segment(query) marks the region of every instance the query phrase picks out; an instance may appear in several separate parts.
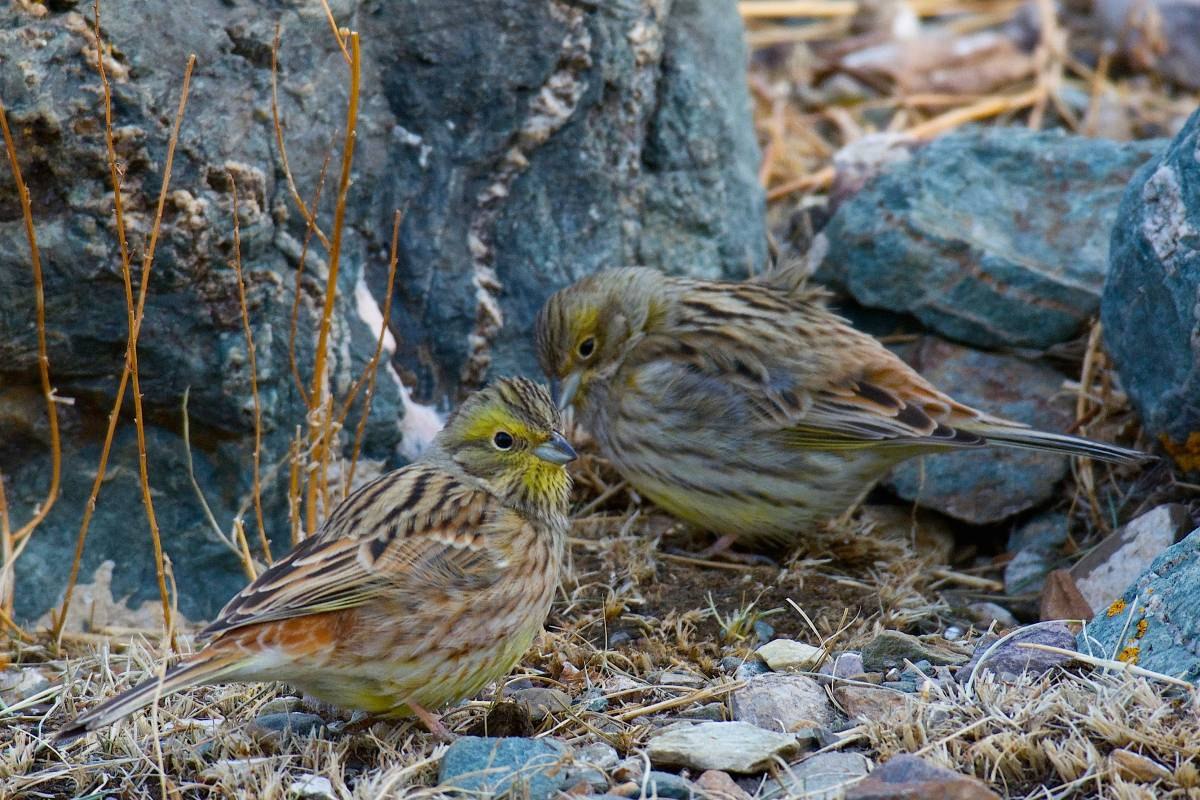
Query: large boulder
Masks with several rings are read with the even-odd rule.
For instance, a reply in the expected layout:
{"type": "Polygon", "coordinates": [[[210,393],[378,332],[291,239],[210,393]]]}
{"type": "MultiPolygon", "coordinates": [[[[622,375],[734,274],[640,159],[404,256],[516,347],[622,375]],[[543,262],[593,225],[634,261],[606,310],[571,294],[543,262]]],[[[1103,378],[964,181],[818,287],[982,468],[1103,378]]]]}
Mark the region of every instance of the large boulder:
{"type": "Polygon", "coordinates": [[[1108,238],[1126,182],[1138,167],[1164,148],[1161,140],[1121,143],[1018,128],[977,128],[953,133],[924,144],[880,146],[874,139],[858,145],[862,159],[849,152],[839,157],[839,181],[864,185],[837,208],[810,258],[819,278],[842,287],[864,306],[911,314],[937,333],[964,343],[986,347],[1011,346],[1045,348],[1076,336],[1097,310],[1108,267],[1108,238]]]}
{"type": "Polygon", "coordinates": [[[1123,382],[1149,433],[1160,440],[1182,468],[1191,472],[1200,469],[1200,309],[1197,305],[1200,285],[1200,114],[1195,113],[1165,151],[1137,171],[1124,194],[1112,234],[1109,277],[1101,309],[1106,344],[1123,382]]]}
{"type": "MultiPolygon", "coordinates": [[[[332,393],[341,399],[369,360],[379,334],[393,209],[404,208],[388,355],[380,367],[364,453],[379,467],[394,466],[417,451],[438,425],[434,415],[495,374],[536,371],[529,340],[532,317],[549,292],[602,265],[635,262],[701,275],[744,275],[764,261],[763,196],[756,180],[757,152],[744,81],[744,44],[735,5],[690,0],[607,3],[342,0],[331,5],[338,23],[362,32],[363,74],[356,147],[330,344],[332,393]]],[[[187,54],[198,56],[152,275],[139,351],[153,492],[186,617],[208,617],[243,579],[235,555],[214,539],[187,476],[181,435],[181,397],[189,389],[192,448],[199,482],[222,529],[248,504],[253,424],[248,361],[232,267],[232,189],[237,189],[250,321],[256,342],[269,531],[279,550],[289,538],[281,464],[306,408],[288,364],[290,317],[305,224],[291,197],[271,121],[271,50],[277,22],[281,31],[278,91],[288,158],[300,196],[312,203],[327,150],[335,149],[319,205],[321,227],[330,232],[347,95],[347,68],[318,0],[263,4],[201,0],[181,5],[132,0],[102,5],[118,149],[137,285],[187,54]]],[[[45,272],[49,357],[53,386],[75,404],[64,408],[64,493],[18,562],[18,615],[27,620],[48,608],[61,592],[125,351],[126,319],[90,17],[72,4],[5,4],[0,11],[0,87],[32,199],[45,272]]],[[[49,460],[44,414],[36,402],[37,354],[31,270],[13,179],[5,167],[0,174],[0,463],[17,523],[44,499],[49,460]]],[[[112,592],[135,605],[157,594],[140,554],[150,548],[136,489],[136,458],[126,426],[119,435],[84,557],[83,579],[113,559],[112,592]]],[[[309,383],[329,255],[314,239],[301,277],[296,349],[299,373],[309,383]]]]}

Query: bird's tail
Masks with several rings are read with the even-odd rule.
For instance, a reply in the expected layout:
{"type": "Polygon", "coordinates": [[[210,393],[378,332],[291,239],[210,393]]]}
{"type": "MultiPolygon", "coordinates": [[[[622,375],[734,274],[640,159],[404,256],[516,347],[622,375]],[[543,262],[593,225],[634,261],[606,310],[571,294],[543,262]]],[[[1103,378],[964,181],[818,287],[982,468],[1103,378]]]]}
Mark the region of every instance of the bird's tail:
{"type": "Polygon", "coordinates": [[[65,744],[89,732],[109,725],[165,696],[199,684],[214,682],[235,671],[241,666],[244,656],[240,654],[215,652],[211,653],[201,652],[167,671],[161,678],[151,678],[95,707],[63,726],[54,736],[54,744],[65,744]]]}
{"type": "Polygon", "coordinates": [[[988,425],[971,431],[983,436],[989,443],[1018,448],[1061,453],[1121,464],[1153,460],[1154,456],[1138,451],[1070,435],[1047,432],[1029,428],[988,425]]]}

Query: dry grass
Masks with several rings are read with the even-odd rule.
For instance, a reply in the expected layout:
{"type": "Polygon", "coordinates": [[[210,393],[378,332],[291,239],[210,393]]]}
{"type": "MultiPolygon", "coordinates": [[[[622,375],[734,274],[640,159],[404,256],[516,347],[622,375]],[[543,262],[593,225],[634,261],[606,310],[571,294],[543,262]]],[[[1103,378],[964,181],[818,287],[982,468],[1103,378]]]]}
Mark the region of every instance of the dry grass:
{"type": "MultiPolygon", "coordinates": [[[[977,633],[963,607],[978,599],[997,599],[1004,557],[939,539],[937,525],[915,514],[902,526],[860,515],[812,534],[799,552],[780,554],[780,568],[714,564],[678,553],[700,543],[640,500],[586,444],[576,472],[578,490],[568,572],[545,634],[507,683],[557,687],[581,702],[546,719],[534,733],[578,744],[604,741],[635,760],[656,725],[700,712],[728,714],[728,695],[738,686],[728,665],[751,658],[762,625],[834,652],[860,647],[882,629],[935,633],[957,625],[969,642],[977,633]]],[[[440,747],[414,723],[364,724],[323,708],[327,729],[317,736],[283,738],[260,731],[252,721],[266,710],[303,705],[282,686],[209,686],[164,699],[153,713],[140,713],[61,752],[48,745],[49,734],[77,711],[159,672],[165,663],[162,630],[23,631],[10,620],[7,592],[0,592],[0,618],[10,633],[0,658],[5,675],[43,676],[48,686],[0,709],[0,797],[290,797],[307,775],[327,778],[338,798],[433,796],[440,747]]],[[[1039,2],[1040,34],[1029,70],[1017,77],[916,90],[897,75],[865,78],[868,90],[860,99],[817,101],[795,90],[839,73],[839,56],[880,41],[861,29],[864,6],[847,0],[744,3],[754,57],[750,78],[764,155],[761,173],[776,218],[823,200],[835,177],[831,159],[838,149],[873,131],[892,131],[928,139],[971,121],[998,121],[1115,137],[1160,130],[1197,99],[1114,70],[1108,55],[1080,60],[1072,23],[1039,2]],[[1082,91],[1090,102],[1081,115],[1062,102],[1064,89],[1082,91]]],[[[1009,797],[1200,797],[1200,714],[1194,693],[1127,673],[1086,672],[1082,669],[1007,684],[983,673],[965,689],[953,682],[927,685],[894,717],[846,727],[826,749],[855,748],[876,759],[913,751],[957,771],[975,774],[1009,797]]],[[[272,102],[276,140],[292,200],[307,224],[289,336],[290,370],[309,411],[298,423],[288,460],[254,477],[259,557],[270,562],[258,505],[258,482],[287,482],[295,542],[349,489],[383,341],[346,398],[330,397],[326,358],[354,137],[359,59],[358,35],[338,29],[325,9],[348,69],[347,105],[334,216],[324,229],[316,214],[333,145],[310,203],[299,196],[287,160],[285,124],[272,102]],[[297,322],[303,258],[314,238],[331,265],[315,331],[314,374],[302,376],[297,360],[297,322]],[[362,392],[361,419],[351,428],[347,413],[362,392]],[[346,444],[354,455],[338,463],[346,444]]],[[[1140,479],[1081,462],[1059,504],[1071,513],[1079,551],[1138,509],[1193,492],[1163,470],[1140,479]]],[[[1126,401],[1115,389],[1096,326],[1073,360],[1080,378],[1063,389],[1076,397],[1077,429],[1107,439],[1137,436],[1126,401]]],[[[995,29],[1019,11],[1010,0],[919,0],[911,9],[931,27],[959,35],[995,29]]],[[[447,712],[446,723],[458,733],[529,732],[503,712],[501,686],[447,712]]],[[[10,575],[38,518],[12,531],[0,481],[0,517],[5,575],[10,575]]],[[[129,289],[130,344],[121,389],[136,378],[136,343],[149,280],[135,301],[129,289]]],[[[230,533],[217,532],[253,576],[260,567],[239,519],[230,533]]],[[[235,264],[251,369],[255,369],[253,337],[235,245],[235,264]]],[[[159,558],[165,628],[170,631],[169,566],[159,558]]],[[[43,390],[53,419],[52,371],[43,354],[43,390]]],[[[35,275],[38,267],[34,222],[25,203],[35,275]]],[[[391,298],[397,260],[395,226],[387,287],[391,298]]],[[[105,47],[100,39],[97,6],[96,51],[102,83],[105,47]]],[[[637,787],[615,773],[611,781],[636,795],[637,787]]],[[[119,398],[109,419],[108,441],[118,423],[119,398]]],[[[180,631],[178,650],[190,650],[190,632],[180,631]]],[[[15,169],[17,156],[5,125],[7,151],[15,169]]],[[[91,514],[80,531],[78,561],[91,514]]],[[[91,505],[104,477],[102,459],[91,505]]]]}

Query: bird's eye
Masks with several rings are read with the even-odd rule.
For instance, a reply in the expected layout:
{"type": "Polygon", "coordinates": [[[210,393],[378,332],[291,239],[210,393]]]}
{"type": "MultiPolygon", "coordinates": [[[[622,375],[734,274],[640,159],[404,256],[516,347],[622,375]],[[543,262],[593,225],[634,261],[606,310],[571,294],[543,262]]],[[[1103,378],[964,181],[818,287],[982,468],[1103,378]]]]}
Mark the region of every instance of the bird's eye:
{"type": "Polygon", "coordinates": [[[493,438],[493,443],[497,449],[506,451],[511,449],[514,443],[512,435],[504,431],[497,431],[493,438]]]}
{"type": "Polygon", "coordinates": [[[577,349],[578,353],[581,358],[588,358],[593,354],[595,347],[595,341],[594,337],[588,337],[580,342],[577,349]]]}

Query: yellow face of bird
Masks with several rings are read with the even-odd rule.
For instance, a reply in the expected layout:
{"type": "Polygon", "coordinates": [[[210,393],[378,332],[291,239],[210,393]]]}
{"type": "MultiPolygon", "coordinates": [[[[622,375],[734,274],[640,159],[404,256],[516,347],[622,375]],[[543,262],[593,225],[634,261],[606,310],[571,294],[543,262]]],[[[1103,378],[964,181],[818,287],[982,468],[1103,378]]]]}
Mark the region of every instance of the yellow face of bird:
{"type": "Polygon", "coordinates": [[[535,339],[540,366],[550,379],[559,383],[558,405],[561,409],[573,404],[580,408],[587,403],[591,384],[614,368],[623,357],[633,339],[661,317],[662,304],[658,296],[664,278],[658,271],[641,268],[624,268],[600,271],[552,295],[543,307],[537,320],[535,339]]]}
{"type": "Polygon", "coordinates": [[[439,442],[448,455],[466,472],[490,485],[503,499],[513,504],[565,511],[569,495],[570,479],[563,466],[577,456],[562,433],[560,416],[545,388],[531,381],[519,378],[500,380],[465,400],[439,435],[439,442]]]}

